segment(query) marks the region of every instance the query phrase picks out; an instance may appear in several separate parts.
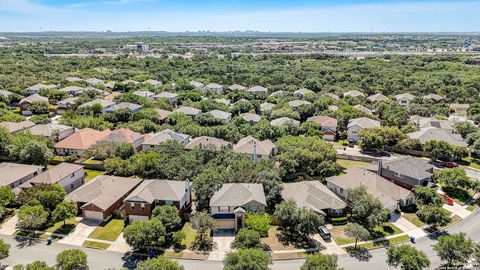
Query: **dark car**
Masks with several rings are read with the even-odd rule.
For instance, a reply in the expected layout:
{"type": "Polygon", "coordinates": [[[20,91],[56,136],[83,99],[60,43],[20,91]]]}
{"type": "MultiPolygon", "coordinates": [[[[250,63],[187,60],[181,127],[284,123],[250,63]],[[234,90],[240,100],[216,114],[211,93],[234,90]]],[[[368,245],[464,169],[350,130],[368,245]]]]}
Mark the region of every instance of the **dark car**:
{"type": "Polygon", "coordinates": [[[319,226],[318,229],[320,236],[325,240],[330,240],[331,238],[331,234],[328,229],[324,226],[319,226]]]}
{"type": "Polygon", "coordinates": [[[376,150],[368,149],[364,149],[366,150],[362,150],[361,153],[367,155],[375,156],[377,153],[377,151],[376,150]]]}
{"type": "Polygon", "coordinates": [[[379,156],[384,157],[391,157],[391,154],[389,152],[385,151],[379,151],[378,154],[379,156]]]}

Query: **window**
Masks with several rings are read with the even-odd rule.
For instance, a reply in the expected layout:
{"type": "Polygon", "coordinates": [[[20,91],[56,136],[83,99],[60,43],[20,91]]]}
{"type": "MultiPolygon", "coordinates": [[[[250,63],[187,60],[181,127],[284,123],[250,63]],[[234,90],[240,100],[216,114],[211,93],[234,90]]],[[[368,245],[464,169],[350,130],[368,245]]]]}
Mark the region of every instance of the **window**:
{"type": "Polygon", "coordinates": [[[145,203],[141,203],[141,209],[144,210],[145,208],[145,203]]]}
{"type": "Polygon", "coordinates": [[[134,209],[135,207],[135,203],[131,202],[133,203],[130,203],[131,209],[134,209]]]}
{"type": "Polygon", "coordinates": [[[229,207],[219,207],[219,212],[229,212],[229,207]]]}
{"type": "Polygon", "coordinates": [[[255,205],[251,205],[246,207],[247,209],[247,211],[253,212],[257,211],[257,206],[255,205]]]}
{"type": "Polygon", "coordinates": [[[396,172],[393,174],[397,177],[402,178],[405,176],[403,174],[396,172]]]}
{"type": "Polygon", "coordinates": [[[165,203],[165,205],[173,205],[173,201],[169,200],[166,200],[165,203]]]}

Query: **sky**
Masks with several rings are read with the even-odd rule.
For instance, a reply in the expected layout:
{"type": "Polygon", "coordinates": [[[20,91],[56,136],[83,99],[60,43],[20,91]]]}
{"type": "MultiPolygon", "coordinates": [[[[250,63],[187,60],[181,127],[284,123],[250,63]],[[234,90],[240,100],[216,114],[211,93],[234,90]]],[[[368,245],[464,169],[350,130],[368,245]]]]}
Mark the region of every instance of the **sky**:
{"type": "Polygon", "coordinates": [[[130,31],[167,31],[172,32],[195,31],[243,31],[247,30],[281,32],[447,32],[480,32],[480,0],[424,0],[420,1],[402,0],[274,0],[0,0],[0,32],[61,31],[105,31],[109,30],[117,32],[130,31]]]}

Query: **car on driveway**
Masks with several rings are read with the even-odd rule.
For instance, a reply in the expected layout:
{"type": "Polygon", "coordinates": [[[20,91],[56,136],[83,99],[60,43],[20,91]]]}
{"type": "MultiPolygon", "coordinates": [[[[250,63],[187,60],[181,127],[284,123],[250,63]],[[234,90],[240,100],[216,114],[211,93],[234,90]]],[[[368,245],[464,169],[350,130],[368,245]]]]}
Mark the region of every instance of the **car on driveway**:
{"type": "Polygon", "coordinates": [[[324,226],[319,226],[318,229],[320,236],[325,240],[330,240],[331,238],[331,234],[329,230],[324,226]]]}
{"type": "Polygon", "coordinates": [[[448,205],[452,205],[454,204],[454,200],[453,200],[448,196],[445,194],[437,194],[442,198],[443,198],[448,205]]]}
{"type": "Polygon", "coordinates": [[[452,162],[443,162],[442,165],[447,168],[454,168],[460,166],[456,163],[452,162]]]}

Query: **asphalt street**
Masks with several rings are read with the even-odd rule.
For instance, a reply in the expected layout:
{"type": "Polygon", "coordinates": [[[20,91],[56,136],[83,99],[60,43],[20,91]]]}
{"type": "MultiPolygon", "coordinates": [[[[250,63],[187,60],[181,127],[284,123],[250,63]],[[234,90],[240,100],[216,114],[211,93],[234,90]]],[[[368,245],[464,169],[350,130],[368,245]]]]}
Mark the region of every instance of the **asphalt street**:
{"type": "MultiPolygon", "coordinates": [[[[8,236],[0,236],[0,238],[12,245],[9,257],[2,261],[2,264],[12,266],[18,264],[25,264],[37,260],[41,260],[53,265],[55,264],[55,256],[63,250],[71,248],[79,248],[87,253],[91,270],[101,270],[114,268],[118,269],[123,266],[128,267],[132,265],[128,258],[124,254],[100,250],[78,247],[55,243],[49,246],[43,241],[18,241],[8,236]]],[[[347,270],[365,269],[374,270],[379,270],[392,269],[386,263],[386,249],[380,248],[368,252],[357,258],[349,255],[345,255],[339,256],[339,265],[347,270]]],[[[478,224],[480,216],[480,211],[477,211],[465,219],[449,228],[446,233],[466,232],[467,236],[476,242],[480,242],[480,227],[478,224]]],[[[217,261],[177,260],[184,266],[186,270],[221,270],[223,267],[221,262],[217,261]]],[[[433,266],[437,266],[441,263],[432,247],[437,241],[433,238],[425,237],[417,240],[416,247],[425,252],[431,261],[433,266]]],[[[274,270],[288,270],[299,269],[305,260],[284,260],[282,261],[275,261],[271,267],[274,270]]]]}

